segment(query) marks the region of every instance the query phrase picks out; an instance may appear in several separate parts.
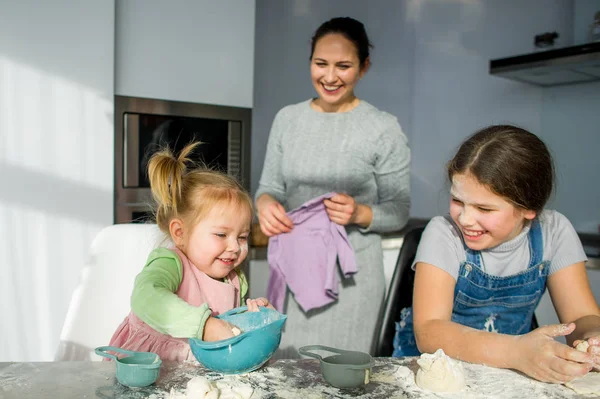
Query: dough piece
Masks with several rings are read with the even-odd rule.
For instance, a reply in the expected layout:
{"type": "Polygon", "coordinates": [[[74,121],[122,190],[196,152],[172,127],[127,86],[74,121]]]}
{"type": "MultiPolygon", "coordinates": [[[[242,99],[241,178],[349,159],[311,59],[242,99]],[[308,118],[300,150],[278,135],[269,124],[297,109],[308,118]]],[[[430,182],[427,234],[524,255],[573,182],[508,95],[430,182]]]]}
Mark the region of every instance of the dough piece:
{"type": "Polygon", "coordinates": [[[458,392],[466,387],[464,371],[463,367],[461,363],[447,356],[442,349],[438,349],[434,354],[422,354],[417,361],[420,367],[416,376],[416,382],[419,387],[425,390],[436,392],[458,392]]]}
{"type": "Polygon", "coordinates": [[[232,329],[232,334],[233,332],[234,336],[238,336],[240,335],[242,331],[237,327],[234,326],[232,329]]]}
{"type": "Polygon", "coordinates": [[[576,346],[576,349],[583,352],[587,352],[589,347],[589,343],[585,340],[581,342],[576,346]]]}
{"type": "Polygon", "coordinates": [[[203,377],[199,376],[191,379],[187,384],[186,394],[187,399],[215,399],[219,398],[219,392],[217,388],[212,385],[210,381],[203,377]]]}
{"type": "Polygon", "coordinates": [[[253,389],[251,386],[235,381],[217,381],[216,385],[220,392],[220,399],[250,399],[253,393],[253,389]]]}
{"type": "Polygon", "coordinates": [[[579,394],[586,395],[600,395],[600,373],[592,371],[582,377],[578,378],[564,384],[566,386],[570,388],[579,394]]]}

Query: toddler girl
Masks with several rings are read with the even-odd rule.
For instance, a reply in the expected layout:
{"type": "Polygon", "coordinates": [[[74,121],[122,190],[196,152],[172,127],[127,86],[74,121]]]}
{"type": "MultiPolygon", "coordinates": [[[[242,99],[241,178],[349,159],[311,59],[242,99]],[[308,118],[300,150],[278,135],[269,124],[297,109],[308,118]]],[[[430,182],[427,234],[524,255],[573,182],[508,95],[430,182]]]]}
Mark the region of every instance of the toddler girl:
{"type": "MultiPolygon", "coordinates": [[[[156,221],[160,229],[170,236],[174,245],[172,249],[158,248],[151,252],[143,269],[136,278],[131,299],[131,312],[113,335],[109,345],[136,351],[150,351],[158,354],[164,360],[182,361],[193,358],[187,340],[191,337],[211,341],[226,339],[234,335],[233,326],[213,316],[239,306],[248,289],[246,278],[238,267],[248,255],[248,238],[252,216],[252,199],[233,178],[218,172],[199,168],[188,170],[186,165],[190,163],[188,156],[199,143],[187,145],[176,158],[168,148],[154,154],[147,165],[152,194],[157,204],[156,221]]],[[[247,301],[249,311],[258,311],[258,306],[271,306],[265,298],[247,301]]]]}

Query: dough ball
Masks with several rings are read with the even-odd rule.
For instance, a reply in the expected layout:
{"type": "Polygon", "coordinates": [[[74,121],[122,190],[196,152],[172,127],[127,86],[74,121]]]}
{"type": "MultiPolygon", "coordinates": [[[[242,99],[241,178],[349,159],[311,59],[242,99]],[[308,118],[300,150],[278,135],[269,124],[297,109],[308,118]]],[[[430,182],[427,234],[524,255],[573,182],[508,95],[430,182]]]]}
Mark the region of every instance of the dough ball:
{"type": "Polygon", "coordinates": [[[416,382],[419,387],[425,390],[436,392],[458,392],[466,387],[464,370],[461,363],[447,356],[442,349],[438,349],[434,354],[422,354],[417,361],[420,367],[416,376],[416,382]]]}
{"type": "Polygon", "coordinates": [[[220,399],[251,399],[254,389],[249,385],[236,381],[229,380],[227,381],[221,380],[223,381],[217,381],[216,385],[220,392],[220,399]]]}
{"type": "Polygon", "coordinates": [[[585,340],[581,342],[576,346],[576,349],[583,352],[587,352],[589,347],[589,343],[585,340]]]}
{"type": "Polygon", "coordinates": [[[207,394],[213,390],[213,387],[209,380],[203,377],[199,376],[191,379],[187,384],[186,394],[188,399],[201,399],[208,398],[207,394]]]}

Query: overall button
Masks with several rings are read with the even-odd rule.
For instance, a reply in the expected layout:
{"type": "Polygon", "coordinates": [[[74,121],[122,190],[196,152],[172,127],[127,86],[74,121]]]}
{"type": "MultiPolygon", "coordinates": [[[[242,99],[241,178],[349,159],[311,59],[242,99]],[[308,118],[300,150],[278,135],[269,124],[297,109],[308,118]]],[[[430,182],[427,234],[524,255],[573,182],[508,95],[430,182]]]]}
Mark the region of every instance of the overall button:
{"type": "Polygon", "coordinates": [[[544,264],[540,264],[539,269],[539,270],[541,273],[544,269],[544,264]]]}
{"type": "Polygon", "coordinates": [[[464,277],[467,277],[470,272],[471,272],[472,268],[473,267],[469,264],[466,264],[465,266],[465,270],[464,277]]]}

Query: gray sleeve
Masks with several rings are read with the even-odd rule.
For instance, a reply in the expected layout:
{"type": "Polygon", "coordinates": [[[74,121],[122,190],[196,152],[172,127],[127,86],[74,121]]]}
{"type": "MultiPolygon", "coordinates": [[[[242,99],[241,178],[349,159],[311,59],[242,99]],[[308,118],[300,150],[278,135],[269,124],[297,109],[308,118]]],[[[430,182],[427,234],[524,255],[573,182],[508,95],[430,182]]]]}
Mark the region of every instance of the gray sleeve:
{"type": "Polygon", "coordinates": [[[283,130],[286,123],[283,119],[286,119],[282,110],[280,110],[275,117],[270,131],[266,153],[258,189],[255,195],[255,200],[261,195],[266,193],[272,196],[283,205],[285,200],[285,182],[282,173],[282,161],[283,153],[282,140],[283,130]]]}
{"type": "Polygon", "coordinates": [[[420,240],[416,256],[412,267],[414,269],[417,262],[426,263],[437,267],[447,272],[456,280],[460,268],[460,264],[466,260],[465,253],[460,235],[452,223],[444,217],[438,216],[432,219],[427,225],[420,240]]]}
{"type": "Polygon", "coordinates": [[[360,231],[366,232],[370,231],[381,232],[398,230],[405,226],[408,220],[410,207],[410,163],[411,155],[407,140],[395,117],[393,122],[380,138],[378,145],[378,151],[374,168],[377,189],[378,203],[371,205],[374,216],[369,227],[360,231]]]}
{"type": "Polygon", "coordinates": [[[565,216],[558,212],[554,211],[544,211],[540,219],[542,224],[545,237],[549,237],[548,243],[546,249],[549,255],[544,257],[550,261],[550,267],[549,274],[554,273],[561,269],[583,261],[588,261],[578,235],[570,222],[565,216]]]}

